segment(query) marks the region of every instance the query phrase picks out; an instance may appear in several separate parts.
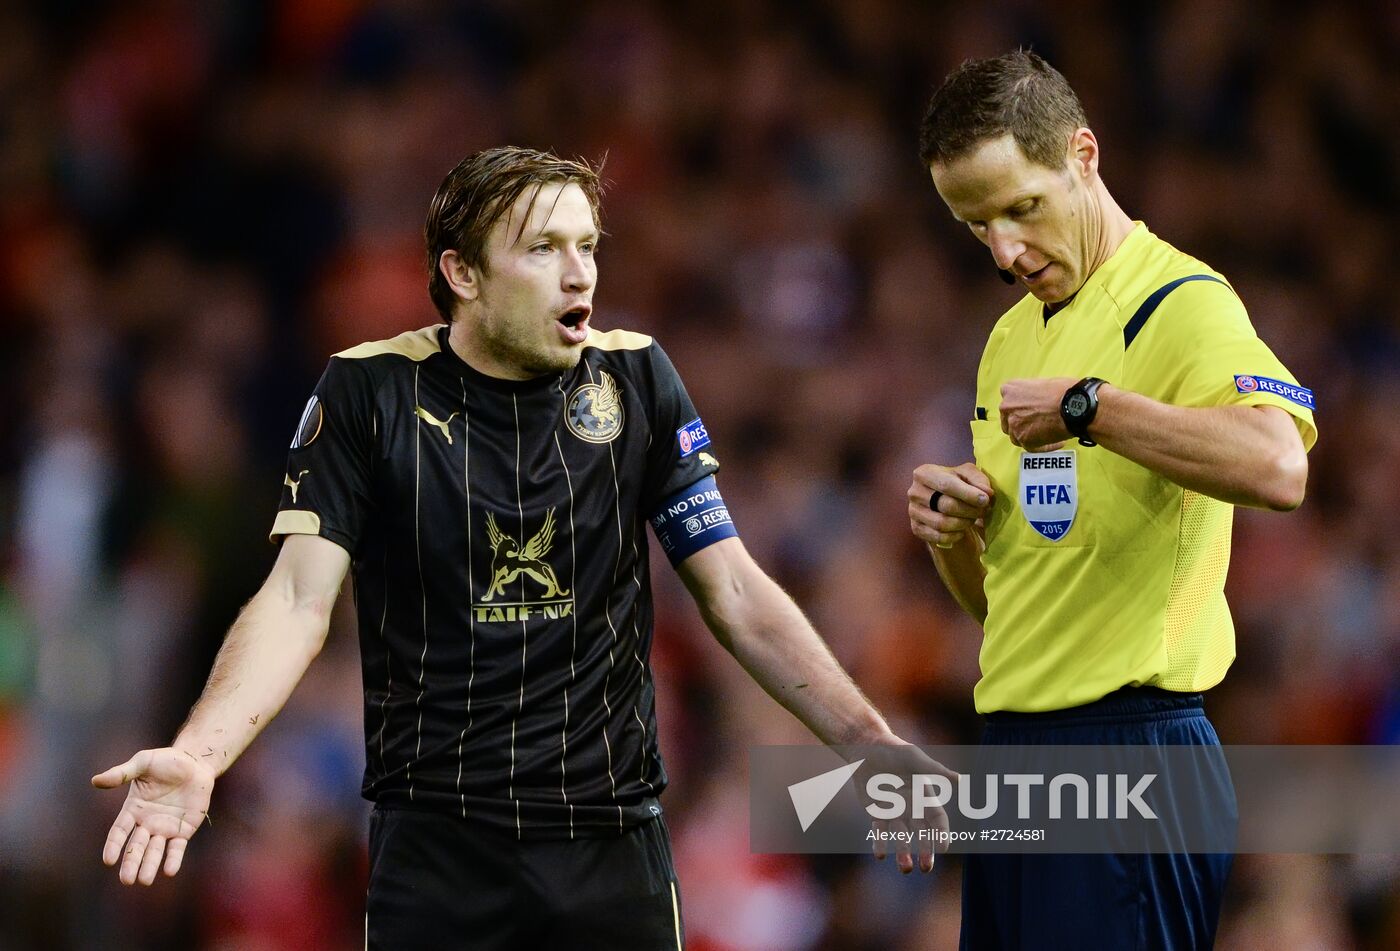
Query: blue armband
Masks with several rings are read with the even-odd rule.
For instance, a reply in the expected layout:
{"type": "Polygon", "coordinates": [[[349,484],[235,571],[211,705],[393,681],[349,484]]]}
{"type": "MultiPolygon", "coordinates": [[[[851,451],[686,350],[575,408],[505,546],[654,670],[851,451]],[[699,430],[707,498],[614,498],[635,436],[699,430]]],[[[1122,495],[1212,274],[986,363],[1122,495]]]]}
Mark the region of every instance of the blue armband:
{"type": "Polygon", "coordinates": [[[713,476],[707,476],[666,500],[650,520],[654,533],[673,566],[677,566],[692,554],[720,540],[739,536],[713,476]]]}

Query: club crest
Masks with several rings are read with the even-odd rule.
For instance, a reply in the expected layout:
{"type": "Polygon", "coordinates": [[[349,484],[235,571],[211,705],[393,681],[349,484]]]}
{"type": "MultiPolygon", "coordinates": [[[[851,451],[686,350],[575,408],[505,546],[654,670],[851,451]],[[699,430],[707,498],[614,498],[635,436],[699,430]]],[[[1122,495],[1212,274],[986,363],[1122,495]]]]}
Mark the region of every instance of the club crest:
{"type": "Polygon", "coordinates": [[[575,389],[568,399],[565,409],[565,421],[570,432],[578,438],[593,443],[606,443],[612,441],[620,432],[624,423],[624,408],[620,391],[613,377],[607,373],[599,371],[600,382],[584,384],[575,389]]]}

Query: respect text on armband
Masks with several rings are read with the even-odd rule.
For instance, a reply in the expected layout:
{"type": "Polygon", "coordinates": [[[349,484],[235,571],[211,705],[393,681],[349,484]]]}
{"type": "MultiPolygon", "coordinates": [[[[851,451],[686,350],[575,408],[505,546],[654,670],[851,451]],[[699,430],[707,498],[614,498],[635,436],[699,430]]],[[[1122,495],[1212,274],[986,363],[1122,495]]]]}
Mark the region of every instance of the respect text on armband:
{"type": "Polygon", "coordinates": [[[730,514],[713,477],[708,477],[664,502],[661,508],[650,520],[653,530],[664,550],[674,563],[716,541],[737,535],[730,514]]]}

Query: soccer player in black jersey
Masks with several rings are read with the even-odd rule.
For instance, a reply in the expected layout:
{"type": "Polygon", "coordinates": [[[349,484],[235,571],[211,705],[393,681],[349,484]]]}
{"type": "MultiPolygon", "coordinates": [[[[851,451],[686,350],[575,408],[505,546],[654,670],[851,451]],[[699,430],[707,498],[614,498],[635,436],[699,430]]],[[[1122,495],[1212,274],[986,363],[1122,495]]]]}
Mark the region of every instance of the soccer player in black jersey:
{"type": "Polygon", "coordinates": [[[677,948],[683,943],[679,899],[659,798],[668,781],[658,750],[650,651],[653,616],[648,572],[647,523],[683,578],[714,634],[760,684],[826,743],[903,745],[842,670],[794,603],[747,555],[716,486],[717,453],[669,358],[651,338],[622,330],[600,332],[590,327],[599,235],[599,181],[594,168],[541,152],[504,147],[469,156],[447,176],[433,201],[425,230],[430,296],[447,322],[334,355],[298,422],[273,533],[283,546],[269,578],[230,630],[203,694],[170,748],[144,750],[93,780],[104,789],[132,783],[102,855],[127,885],[177,873],[189,838],[204,819],[215,781],[279,710],[325,640],[330,612],[346,572],[353,571],[365,687],[366,765],[363,794],[374,802],[366,943],[373,948],[677,948]]]}

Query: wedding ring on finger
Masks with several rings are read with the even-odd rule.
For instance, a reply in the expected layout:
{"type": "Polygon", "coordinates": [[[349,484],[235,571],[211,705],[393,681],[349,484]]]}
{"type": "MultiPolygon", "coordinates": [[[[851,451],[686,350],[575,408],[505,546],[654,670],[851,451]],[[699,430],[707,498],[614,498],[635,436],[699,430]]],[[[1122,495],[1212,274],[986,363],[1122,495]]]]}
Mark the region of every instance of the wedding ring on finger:
{"type": "MultiPolygon", "coordinates": [[[[929,508],[935,513],[942,514],[938,508],[938,503],[944,494],[941,490],[936,490],[931,495],[929,499],[929,508]]],[[[951,549],[955,543],[950,542],[935,542],[935,547],[944,550],[951,549]]]]}

